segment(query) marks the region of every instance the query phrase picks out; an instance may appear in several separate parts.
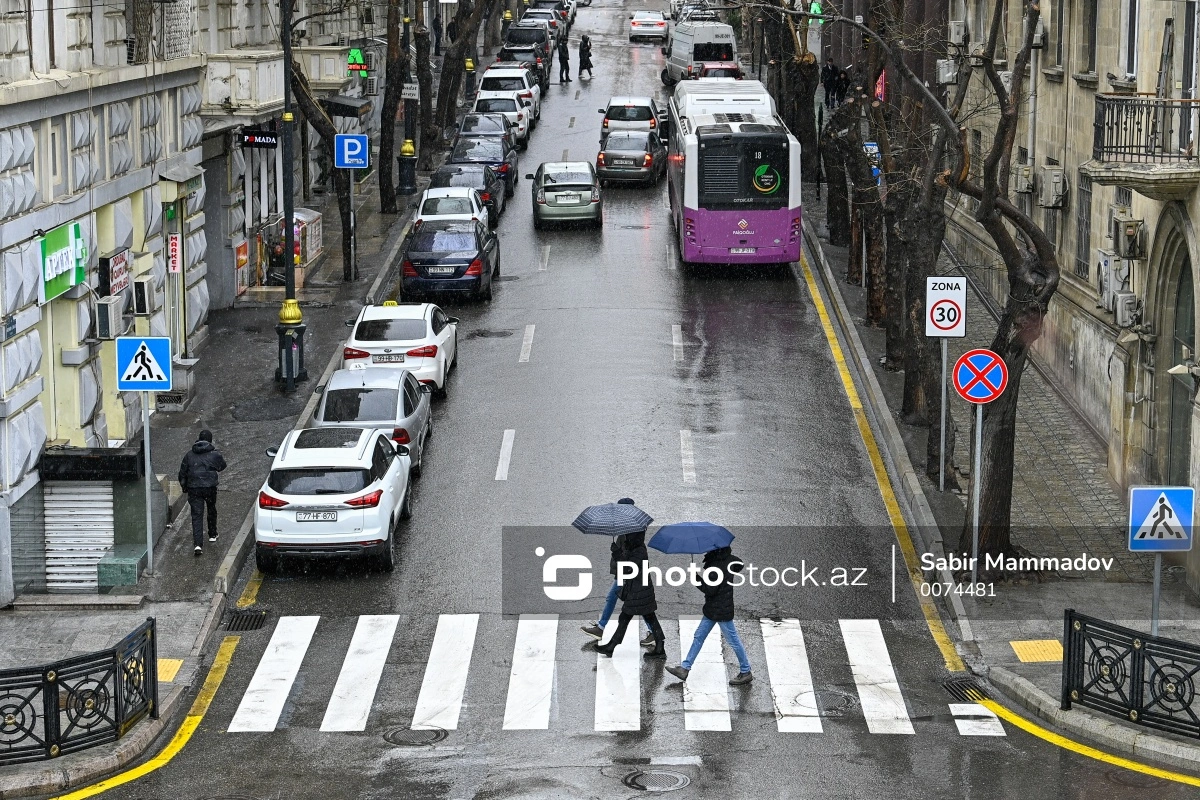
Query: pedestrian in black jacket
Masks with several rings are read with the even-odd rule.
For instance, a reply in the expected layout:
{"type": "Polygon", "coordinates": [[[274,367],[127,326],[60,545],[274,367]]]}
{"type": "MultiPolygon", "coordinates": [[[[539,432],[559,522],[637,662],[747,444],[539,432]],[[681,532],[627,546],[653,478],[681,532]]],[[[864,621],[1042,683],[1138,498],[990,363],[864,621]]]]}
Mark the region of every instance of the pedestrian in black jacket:
{"type": "Polygon", "coordinates": [[[217,497],[218,473],[226,468],[226,462],[213,445],[211,432],[207,429],[200,432],[197,440],[181,462],[178,477],[182,490],[187,493],[190,508],[195,555],[201,555],[205,508],[207,507],[208,525],[208,538],[211,543],[217,541],[216,501],[217,497]]]}
{"type": "Polygon", "coordinates": [[[441,56],[442,21],[440,13],[435,12],[432,21],[432,33],[434,40],[434,56],[441,56]]]}
{"type": "MultiPolygon", "coordinates": [[[[649,659],[662,659],[666,657],[664,645],[665,636],[655,613],[657,607],[653,583],[644,578],[644,566],[648,561],[648,553],[645,543],[645,532],[624,535],[624,548],[618,556],[618,569],[621,563],[634,564],[635,574],[621,582],[619,595],[623,603],[616,631],[608,643],[597,647],[598,652],[611,658],[615,649],[622,641],[629,623],[635,615],[641,615],[649,626],[654,640],[654,649],[644,655],[649,659]]],[[[624,574],[630,574],[627,567],[624,574]]]]}
{"type": "Polygon", "coordinates": [[[560,69],[560,83],[571,82],[569,75],[569,48],[567,40],[564,37],[558,44],[557,51],[560,69]]]}
{"type": "MultiPolygon", "coordinates": [[[[606,598],[602,613],[598,621],[582,626],[582,630],[599,641],[603,639],[605,628],[615,608],[620,592],[620,586],[616,580],[618,559],[625,547],[625,536],[616,536],[610,546],[610,573],[614,579],[606,598]]],[[[618,500],[618,504],[636,505],[632,498],[625,497],[618,500]]],[[[648,645],[653,643],[653,634],[649,634],[641,640],[641,645],[648,645]]]]}
{"type": "Polygon", "coordinates": [[[712,628],[716,626],[720,628],[723,637],[733,650],[739,661],[739,674],[728,683],[735,686],[748,684],[754,679],[747,654],[734,625],[734,606],[732,576],[742,571],[743,563],[733,555],[730,546],[706,552],[703,564],[705,576],[710,568],[715,568],[720,574],[720,578],[710,582],[706,578],[702,579],[700,588],[705,597],[703,616],[696,630],[690,650],[680,667],[666,667],[668,672],[683,681],[687,680],[690,670],[712,628]]]}
{"type": "Polygon", "coordinates": [[[839,71],[834,62],[831,56],[821,70],[820,79],[824,88],[825,104],[827,108],[831,109],[835,107],[835,100],[839,71]]]}
{"type": "Polygon", "coordinates": [[[584,71],[588,72],[589,79],[593,77],[593,65],[591,59],[591,42],[589,37],[583,33],[578,49],[579,62],[578,73],[581,79],[584,71]]]}

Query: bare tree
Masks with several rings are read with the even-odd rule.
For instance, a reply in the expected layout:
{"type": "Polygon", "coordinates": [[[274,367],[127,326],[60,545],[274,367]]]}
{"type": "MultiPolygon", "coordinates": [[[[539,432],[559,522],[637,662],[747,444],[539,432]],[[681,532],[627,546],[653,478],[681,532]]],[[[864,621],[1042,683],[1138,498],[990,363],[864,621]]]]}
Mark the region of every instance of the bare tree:
{"type": "Polygon", "coordinates": [[[401,13],[400,0],[388,0],[386,25],[387,49],[384,89],[381,113],[381,127],[379,157],[379,178],[380,208],[383,213],[396,213],[398,208],[395,183],[393,177],[396,119],[400,104],[400,95],[404,80],[409,73],[409,53],[402,48],[401,13]]]}

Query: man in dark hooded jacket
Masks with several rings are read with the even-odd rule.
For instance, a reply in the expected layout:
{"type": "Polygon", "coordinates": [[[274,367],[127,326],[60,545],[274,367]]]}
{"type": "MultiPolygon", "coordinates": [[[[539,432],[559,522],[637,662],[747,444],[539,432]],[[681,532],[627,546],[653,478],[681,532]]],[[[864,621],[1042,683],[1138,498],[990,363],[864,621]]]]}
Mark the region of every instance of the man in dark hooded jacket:
{"type": "Polygon", "coordinates": [[[195,555],[201,556],[205,506],[207,508],[209,542],[217,541],[216,501],[217,497],[218,473],[226,468],[226,462],[213,445],[211,432],[206,429],[200,432],[197,440],[182,460],[178,475],[178,479],[182,489],[187,493],[190,508],[195,555]]]}
{"type": "Polygon", "coordinates": [[[734,625],[734,608],[732,576],[742,571],[743,563],[733,555],[730,547],[723,547],[705,553],[702,576],[708,576],[710,568],[715,568],[720,574],[720,578],[710,582],[702,577],[700,588],[705,596],[702,618],[696,630],[690,650],[680,667],[667,667],[667,672],[686,682],[691,668],[712,628],[719,625],[723,637],[733,650],[739,661],[739,674],[729,681],[730,685],[738,686],[748,684],[753,680],[749,659],[734,625]]]}
{"type": "MultiPolygon", "coordinates": [[[[602,613],[598,621],[582,626],[583,631],[598,640],[603,640],[605,628],[610,619],[619,598],[620,587],[616,580],[618,559],[625,547],[625,536],[616,536],[610,546],[610,574],[614,576],[614,580],[608,593],[602,613]]],[[[653,645],[653,634],[650,633],[640,641],[643,646],[653,645]]],[[[617,504],[628,505],[635,505],[633,498],[625,497],[618,500],[617,504]]]]}
{"type": "Polygon", "coordinates": [[[666,657],[664,645],[665,635],[655,614],[657,607],[653,583],[644,579],[644,566],[648,561],[648,553],[645,543],[645,531],[624,535],[625,547],[618,556],[618,563],[634,564],[636,572],[632,577],[624,579],[621,583],[619,595],[623,603],[616,631],[608,643],[597,647],[597,652],[611,658],[615,649],[622,641],[629,623],[635,615],[641,615],[649,626],[655,647],[644,655],[648,659],[662,659],[666,657]]]}

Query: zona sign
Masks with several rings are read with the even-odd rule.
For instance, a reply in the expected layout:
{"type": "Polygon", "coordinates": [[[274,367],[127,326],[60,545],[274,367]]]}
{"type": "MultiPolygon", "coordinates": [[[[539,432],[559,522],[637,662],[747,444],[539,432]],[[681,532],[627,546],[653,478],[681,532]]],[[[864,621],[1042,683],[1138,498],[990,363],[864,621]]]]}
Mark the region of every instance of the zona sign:
{"type": "Polygon", "coordinates": [[[987,349],[976,349],[967,352],[956,361],[952,373],[955,390],[966,401],[977,404],[985,404],[993,401],[1001,395],[1006,387],[1008,379],[1007,366],[997,354],[987,349]]]}

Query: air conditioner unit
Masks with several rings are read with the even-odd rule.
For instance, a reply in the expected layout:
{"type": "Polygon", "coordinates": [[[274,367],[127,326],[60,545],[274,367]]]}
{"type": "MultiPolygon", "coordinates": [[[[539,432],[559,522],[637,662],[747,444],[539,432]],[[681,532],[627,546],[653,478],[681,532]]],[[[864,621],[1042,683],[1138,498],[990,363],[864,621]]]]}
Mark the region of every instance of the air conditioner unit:
{"type": "Polygon", "coordinates": [[[101,339],[114,339],[124,334],[128,330],[123,312],[127,299],[123,293],[98,299],[96,308],[97,336],[101,339]]]}
{"type": "Polygon", "coordinates": [[[1012,176],[1012,183],[1015,192],[1023,194],[1029,194],[1034,192],[1036,184],[1033,165],[1027,164],[1018,164],[1013,167],[1012,176]]]}
{"type": "MultiPolygon", "coordinates": [[[[1032,49],[1043,49],[1045,45],[1045,31],[1043,18],[1039,17],[1035,27],[1031,45],[1032,49]]],[[[1024,41],[1024,35],[1027,30],[1027,19],[1023,21],[1022,34],[1022,41],[1024,41]]]]}
{"type": "Polygon", "coordinates": [[[966,22],[957,20],[951,20],[948,24],[948,41],[950,45],[962,46],[966,45],[968,36],[966,22]]]}
{"type": "Polygon", "coordinates": [[[378,77],[367,77],[365,81],[365,96],[378,96],[378,77]]]}
{"type": "Polygon", "coordinates": [[[1114,316],[1117,327],[1128,328],[1134,325],[1138,318],[1137,298],[1132,291],[1123,290],[1114,292],[1114,316]]]}
{"type": "Polygon", "coordinates": [[[952,59],[939,59],[936,63],[938,83],[944,85],[953,84],[957,83],[958,75],[958,66],[956,61],[952,59]]]}
{"type": "Polygon", "coordinates": [[[1064,206],[1066,201],[1067,189],[1065,170],[1060,166],[1045,165],[1040,167],[1039,186],[1039,206],[1046,208],[1060,208],[1064,206]]]}
{"type": "Polygon", "coordinates": [[[1010,71],[999,71],[997,75],[1006,93],[1011,94],[1012,92],[1013,78],[1013,73],[1010,71]]]}
{"type": "Polygon", "coordinates": [[[147,275],[133,279],[134,314],[138,316],[150,316],[158,310],[158,299],[155,288],[153,277],[147,275]]]}
{"type": "Polygon", "coordinates": [[[338,34],[337,41],[337,46],[343,48],[349,46],[349,35],[345,33],[340,33],[342,34],[338,34]]]}
{"type": "Polygon", "coordinates": [[[376,70],[377,62],[377,55],[375,51],[371,50],[367,50],[364,54],[364,64],[368,72],[376,70]]]}
{"type": "Polygon", "coordinates": [[[1114,246],[1117,253],[1122,259],[1140,259],[1145,258],[1145,233],[1143,220],[1114,217],[1112,223],[1114,246]]]}
{"type": "Polygon", "coordinates": [[[1115,311],[1117,293],[1129,290],[1130,264],[1120,259],[1114,251],[1103,249],[1096,249],[1096,277],[1098,284],[1100,299],[1097,307],[1102,308],[1110,313],[1115,311]]]}

